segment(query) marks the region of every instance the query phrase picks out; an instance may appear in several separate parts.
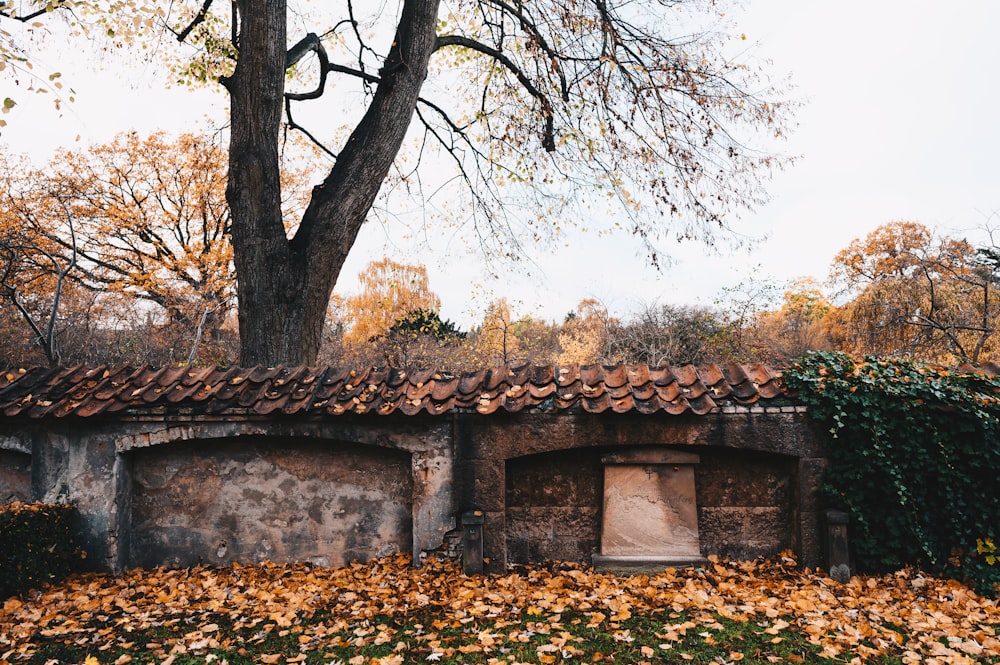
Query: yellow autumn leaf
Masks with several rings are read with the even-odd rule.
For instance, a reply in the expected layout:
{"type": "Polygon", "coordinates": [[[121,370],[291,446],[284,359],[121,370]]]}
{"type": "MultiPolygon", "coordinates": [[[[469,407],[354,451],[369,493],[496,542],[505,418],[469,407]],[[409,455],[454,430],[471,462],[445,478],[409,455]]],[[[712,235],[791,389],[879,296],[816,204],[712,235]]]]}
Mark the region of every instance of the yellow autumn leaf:
{"type": "Polygon", "coordinates": [[[379,665],[402,665],[404,659],[401,655],[397,654],[393,654],[381,658],[377,661],[379,665]]]}

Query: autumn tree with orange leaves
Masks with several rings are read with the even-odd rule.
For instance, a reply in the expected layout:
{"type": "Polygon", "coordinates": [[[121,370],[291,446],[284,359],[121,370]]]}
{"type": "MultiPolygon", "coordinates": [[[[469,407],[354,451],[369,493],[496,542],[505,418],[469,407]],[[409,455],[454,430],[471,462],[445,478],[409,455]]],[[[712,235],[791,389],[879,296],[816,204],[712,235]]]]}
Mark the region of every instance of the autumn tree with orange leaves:
{"type": "Polygon", "coordinates": [[[617,320],[612,317],[603,303],[593,298],[588,298],[579,302],[575,310],[567,315],[558,332],[560,352],[556,359],[559,364],[585,364],[594,362],[599,359],[606,363],[612,362],[610,356],[611,328],[617,325],[617,320]]]}
{"type": "Polygon", "coordinates": [[[866,354],[977,362],[997,353],[997,333],[1000,316],[999,272],[996,264],[989,261],[989,248],[977,248],[966,240],[944,237],[936,238],[925,226],[914,222],[892,222],[879,227],[863,239],[856,239],[836,256],[830,275],[850,299],[831,316],[836,347],[860,355],[866,354]]]}
{"type": "Polygon", "coordinates": [[[0,162],[0,250],[0,324],[5,330],[2,353],[9,361],[32,356],[31,350],[40,351],[49,365],[58,363],[62,358],[59,319],[60,306],[63,301],[74,301],[68,294],[74,288],[68,277],[75,269],[78,256],[77,241],[73,219],[57,188],[53,191],[35,190],[24,161],[5,156],[0,162]],[[67,232],[63,246],[53,240],[38,224],[38,220],[25,212],[30,209],[56,224],[62,223],[67,232]],[[23,337],[27,343],[21,348],[11,341],[23,337]]]}
{"type": "MultiPolygon", "coordinates": [[[[129,309],[127,326],[136,327],[142,319],[171,327],[180,346],[172,359],[193,361],[203,341],[216,341],[235,302],[235,279],[230,231],[231,216],[225,197],[226,153],[213,137],[185,134],[172,139],[162,132],[143,138],[134,134],[120,135],[107,144],[57,154],[46,168],[36,169],[8,163],[2,172],[0,222],[7,234],[2,248],[4,288],[8,305],[23,304],[43,330],[34,333],[45,341],[49,363],[60,359],[51,330],[57,327],[60,297],[71,287],[79,298],[88,293],[95,326],[109,331],[120,327],[121,308],[129,309]]],[[[295,194],[298,181],[294,173],[286,174],[287,192],[295,194]]],[[[285,210],[295,210],[295,201],[286,201],[285,210]]]]}
{"type": "Polygon", "coordinates": [[[791,282],[784,291],[779,309],[759,313],[754,324],[754,331],[757,338],[758,360],[785,366],[807,352],[832,350],[833,341],[830,333],[831,317],[835,309],[819,283],[810,278],[802,278],[791,282]]]}
{"type": "Polygon", "coordinates": [[[325,363],[354,366],[393,366],[409,370],[428,368],[456,371],[469,368],[472,362],[464,333],[451,322],[440,317],[440,298],[430,289],[426,266],[403,263],[385,258],[367,263],[358,276],[360,292],[347,297],[335,296],[328,321],[328,334],[319,356],[325,363]]]}
{"type": "Polygon", "coordinates": [[[426,267],[422,265],[407,264],[384,258],[368,263],[358,276],[360,292],[344,300],[344,313],[348,326],[344,334],[345,343],[349,346],[364,344],[390,330],[394,324],[411,312],[419,310],[438,311],[441,305],[439,297],[430,290],[426,267]]]}

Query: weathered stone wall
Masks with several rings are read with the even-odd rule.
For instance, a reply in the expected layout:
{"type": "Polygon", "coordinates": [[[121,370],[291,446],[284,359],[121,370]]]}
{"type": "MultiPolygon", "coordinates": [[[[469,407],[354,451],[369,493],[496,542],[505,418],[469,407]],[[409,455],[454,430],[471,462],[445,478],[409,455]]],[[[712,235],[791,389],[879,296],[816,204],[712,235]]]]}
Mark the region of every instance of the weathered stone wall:
{"type": "Polygon", "coordinates": [[[132,503],[130,564],[147,567],[163,563],[178,566],[207,562],[309,560],[322,565],[342,565],[412,548],[412,483],[410,455],[406,452],[363,445],[254,437],[249,440],[212,442],[210,446],[194,441],[139,450],[131,454],[132,503]]]}
{"type": "Polygon", "coordinates": [[[695,467],[697,501],[702,555],[714,554],[735,559],[751,559],[761,556],[770,556],[795,546],[794,477],[797,458],[770,453],[712,448],[698,449],[700,463],[695,467]]]}
{"type": "Polygon", "coordinates": [[[600,538],[600,510],[602,495],[603,471],[599,453],[588,450],[578,454],[546,453],[509,460],[506,465],[506,522],[508,563],[524,563],[547,560],[589,561],[600,538]]]}
{"type": "Polygon", "coordinates": [[[490,558],[489,570],[500,572],[510,563],[547,558],[587,560],[599,537],[602,482],[601,455],[617,449],[647,447],[680,450],[704,456],[696,468],[700,528],[704,528],[702,553],[752,557],[792,547],[805,565],[820,565],[819,510],[815,497],[824,466],[820,440],[803,410],[786,407],[704,415],[634,414],[497,414],[488,418],[469,414],[456,417],[456,444],[459,455],[460,505],[484,511],[484,548],[490,558]],[[546,507],[553,508],[574,525],[547,513],[546,507]],[[536,489],[538,483],[551,484],[551,489],[536,489]]]}
{"type": "Polygon", "coordinates": [[[0,502],[7,503],[18,501],[26,502],[31,500],[31,457],[29,453],[14,451],[0,450],[0,502]]]}
{"type": "Polygon", "coordinates": [[[484,512],[482,532],[487,571],[504,571],[508,564],[558,558],[588,562],[600,544],[604,468],[601,456],[627,450],[667,450],[696,455],[695,483],[701,553],[750,558],[792,548],[806,566],[820,564],[818,485],[825,465],[818,437],[803,410],[784,407],[695,415],[538,412],[420,416],[347,415],[322,419],[157,416],[105,419],[28,421],[0,426],[0,491],[23,499],[72,502],[81,514],[80,527],[91,566],[114,570],[140,565],[295,559],[337,564],[407,549],[418,563],[427,553],[451,550],[461,514],[471,509],[484,512]]]}
{"type": "MultiPolygon", "coordinates": [[[[670,450],[696,451],[701,460],[695,467],[695,483],[702,554],[742,559],[770,556],[795,547],[794,478],[797,461],[795,457],[751,451],[704,447],[671,447],[670,450]]],[[[601,512],[604,470],[600,459],[613,448],[596,448],[567,455],[560,452],[539,454],[508,461],[506,469],[506,530],[508,563],[525,563],[547,559],[589,561],[598,548],[601,535],[601,512]]]]}

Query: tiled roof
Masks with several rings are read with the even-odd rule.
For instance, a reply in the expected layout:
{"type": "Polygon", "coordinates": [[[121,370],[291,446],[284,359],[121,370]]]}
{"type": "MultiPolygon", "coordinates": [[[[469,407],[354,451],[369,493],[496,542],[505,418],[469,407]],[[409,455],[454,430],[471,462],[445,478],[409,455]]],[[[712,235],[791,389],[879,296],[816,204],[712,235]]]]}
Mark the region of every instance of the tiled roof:
{"type": "Polygon", "coordinates": [[[23,369],[0,372],[0,415],[17,418],[90,417],[110,414],[179,413],[197,415],[254,414],[269,415],[368,413],[438,414],[459,410],[487,414],[499,411],[517,412],[529,409],[556,411],[578,408],[588,412],[686,413],[705,414],[726,405],[745,405],[784,397],[779,374],[758,364],[665,367],[588,365],[503,367],[460,374],[427,371],[408,373],[398,369],[373,368],[358,370],[301,367],[249,368],[129,367],[88,367],[23,369]]]}

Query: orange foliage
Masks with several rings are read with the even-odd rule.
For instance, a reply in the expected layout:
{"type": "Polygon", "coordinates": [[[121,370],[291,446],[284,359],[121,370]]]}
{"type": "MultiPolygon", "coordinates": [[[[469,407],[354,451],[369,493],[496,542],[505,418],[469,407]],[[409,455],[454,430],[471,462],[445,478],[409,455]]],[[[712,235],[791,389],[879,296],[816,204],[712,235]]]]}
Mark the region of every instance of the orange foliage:
{"type": "Polygon", "coordinates": [[[927,227],[913,222],[893,222],[879,227],[863,239],[856,239],[836,256],[830,275],[852,299],[831,315],[832,331],[837,348],[860,355],[869,354],[915,357],[944,362],[957,360],[977,362],[997,352],[997,323],[1000,318],[1000,298],[996,286],[997,277],[973,246],[964,240],[933,237],[927,227]]]}
{"type": "Polygon", "coordinates": [[[235,632],[256,627],[261,642],[272,631],[299,634],[297,656],[266,655],[266,662],[296,662],[325,649],[397,643],[396,662],[430,661],[465,654],[501,653],[504,646],[540,632],[548,638],[537,650],[539,657],[571,649],[576,640],[563,629],[568,612],[592,629],[606,632],[646,654],[643,646],[657,653],[683,641],[686,635],[701,634],[708,644],[721,619],[750,624],[779,643],[792,630],[834,659],[855,653],[860,664],[888,657],[905,662],[971,663],[1000,656],[1000,607],[956,582],[926,578],[911,569],[878,578],[854,577],[846,585],[794,566],[794,560],[727,562],[714,557],[702,568],[618,578],[571,564],[492,576],[463,576],[454,563],[431,560],[418,570],[403,555],[340,568],[320,568],[305,564],[265,564],[129,572],[120,576],[81,575],[24,600],[10,599],[0,608],[0,661],[26,662],[42,645],[57,639],[101,653],[127,642],[130,635],[157,625],[164,637],[143,646],[157,662],[200,657],[215,649],[239,649],[235,632]],[[661,612],[667,623],[654,634],[628,633],[617,624],[635,615],[661,612]],[[438,616],[419,628],[420,654],[412,653],[402,616],[438,616]],[[468,638],[456,643],[454,627],[466,627],[468,638]],[[496,632],[478,627],[487,622],[496,632]]]}
{"type": "Polygon", "coordinates": [[[359,276],[362,292],[345,300],[343,306],[345,323],[344,342],[347,347],[364,345],[374,338],[384,334],[398,321],[411,312],[418,310],[438,311],[440,307],[440,298],[430,290],[425,266],[399,263],[387,258],[369,263],[359,276]]]}

